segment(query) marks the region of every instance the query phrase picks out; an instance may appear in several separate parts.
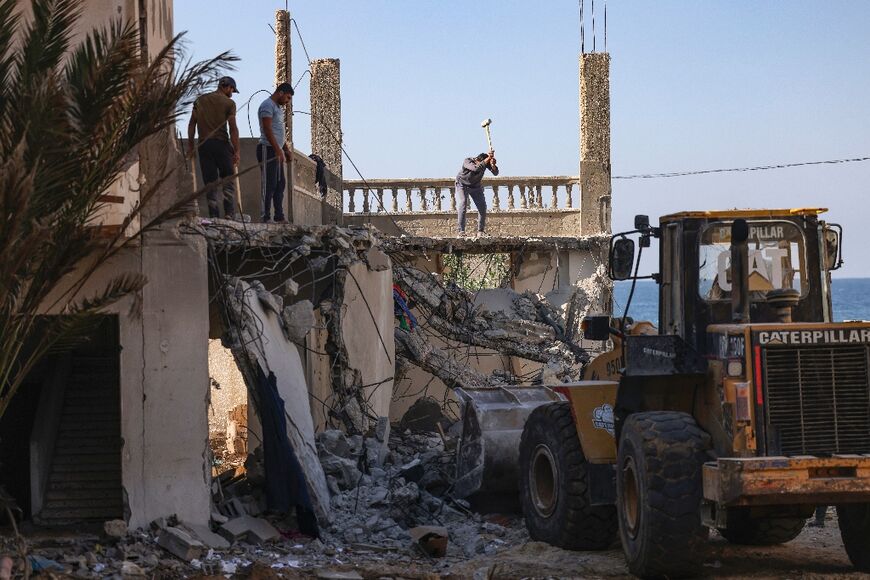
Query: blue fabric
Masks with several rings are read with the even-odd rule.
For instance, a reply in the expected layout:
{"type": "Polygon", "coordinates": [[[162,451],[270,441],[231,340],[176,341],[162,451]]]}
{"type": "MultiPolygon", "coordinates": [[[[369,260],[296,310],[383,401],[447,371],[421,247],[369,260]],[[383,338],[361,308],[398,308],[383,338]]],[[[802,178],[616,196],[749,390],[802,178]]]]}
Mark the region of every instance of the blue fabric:
{"type": "Polygon", "coordinates": [[[411,312],[407,304],[398,291],[394,288],[393,294],[395,305],[396,315],[404,314],[410,322],[410,327],[411,329],[415,328],[418,324],[417,320],[411,312]]]}
{"type": "Polygon", "coordinates": [[[266,498],[269,509],[279,513],[288,513],[295,507],[298,522],[302,533],[317,537],[319,534],[311,500],[302,468],[290,444],[287,434],[287,425],[284,402],[278,392],[275,375],[270,371],[268,377],[264,374],[263,369],[257,366],[257,394],[258,412],[262,425],[266,498]]]}
{"type": "Polygon", "coordinates": [[[282,108],[278,105],[270,97],[261,103],[258,109],[258,115],[260,130],[261,132],[259,142],[264,145],[271,145],[263,129],[262,119],[267,117],[272,119],[272,133],[279,147],[283,147],[285,140],[285,131],[284,112],[282,108]]]}

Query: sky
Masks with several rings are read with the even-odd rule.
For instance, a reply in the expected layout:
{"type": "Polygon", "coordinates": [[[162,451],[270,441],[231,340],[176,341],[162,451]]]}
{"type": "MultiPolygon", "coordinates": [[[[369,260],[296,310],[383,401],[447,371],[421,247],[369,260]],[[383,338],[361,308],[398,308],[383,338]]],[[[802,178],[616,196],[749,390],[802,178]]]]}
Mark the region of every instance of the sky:
{"type": "MultiPolygon", "coordinates": [[[[870,1],[646,0],[611,0],[607,5],[607,51],[611,53],[612,172],[613,176],[767,165],[870,156],[870,34],[870,1]]],[[[364,178],[447,177],[455,174],[463,158],[486,149],[481,120],[492,117],[492,136],[502,175],[577,175],[579,162],[578,58],[580,51],[579,1],[482,0],[472,3],[449,0],[290,0],[289,5],[310,58],[340,58],[344,145],[364,178]]],[[[870,255],[863,237],[870,211],[870,162],[660,179],[613,180],[613,230],[630,230],[635,213],[656,217],[677,211],[745,207],[828,207],[827,221],[843,224],[845,265],[835,277],[870,277],[870,255]]],[[[233,73],[239,85],[239,124],[243,136],[250,135],[246,102],[252,98],[252,123],[256,132],[256,108],[274,81],[274,12],[285,3],[259,0],[175,0],[175,31],[185,31],[191,58],[204,59],[229,49],[241,59],[233,73]]],[[[293,29],[293,83],[301,78],[294,102],[295,111],[310,111],[306,53],[293,29]]],[[[597,0],[593,37],[590,0],[585,0],[585,49],[604,50],[604,0],[597,0]]],[[[309,117],[301,113],[294,115],[295,148],[309,151],[309,117]]],[[[345,178],[359,178],[345,158],[345,178]]]]}

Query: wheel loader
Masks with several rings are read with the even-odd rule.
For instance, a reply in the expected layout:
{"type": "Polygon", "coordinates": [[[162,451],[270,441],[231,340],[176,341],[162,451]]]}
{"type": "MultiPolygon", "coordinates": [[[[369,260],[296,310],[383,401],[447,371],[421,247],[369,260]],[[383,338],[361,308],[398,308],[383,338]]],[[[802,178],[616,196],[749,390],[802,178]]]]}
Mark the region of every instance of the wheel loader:
{"type": "MultiPolygon", "coordinates": [[[[829,273],[842,265],[842,228],[819,219],[825,209],[804,209],[683,212],[662,217],[657,228],[644,216],[636,216],[634,230],[613,235],[610,244],[610,277],[615,280],[632,280],[632,290],[623,316],[587,316],[583,337],[610,345],[584,368],[583,380],[524,394],[537,402],[520,414],[523,427],[513,471],[493,460],[478,466],[477,481],[486,473],[515,476],[530,537],[569,549],[601,550],[621,542],[630,572],[641,577],[670,578],[698,574],[710,528],[735,544],[770,545],[795,539],[817,506],[836,506],[843,543],[851,562],[859,570],[870,571],[870,322],[833,322],[829,273]],[[659,327],[627,317],[637,279],[653,279],[659,287],[659,327]],[[638,276],[642,253],[658,239],[659,272],[638,276]]],[[[497,413],[468,414],[463,419],[484,434],[477,440],[498,439],[486,431],[497,413]]],[[[506,394],[494,405],[498,410],[511,408],[506,394]]]]}

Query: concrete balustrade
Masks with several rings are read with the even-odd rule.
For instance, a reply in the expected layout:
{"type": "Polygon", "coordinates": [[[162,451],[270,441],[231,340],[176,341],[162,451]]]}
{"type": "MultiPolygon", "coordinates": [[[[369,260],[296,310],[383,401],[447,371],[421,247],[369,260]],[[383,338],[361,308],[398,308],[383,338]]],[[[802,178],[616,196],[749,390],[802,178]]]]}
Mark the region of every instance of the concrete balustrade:
{"type": "MultiPolygon", "coordinates": [[[[344,212],[351,215],[377,213],[402,213],[456,211],[455,182],[451,177],[430,179],[392,179],[344,180],[344,212]]],[[[483,182],[490,212],[521,210],[536,210],[579,209],[579,188],[579,177],[571,176],[504,177],[488,177],[483,182]]]]}

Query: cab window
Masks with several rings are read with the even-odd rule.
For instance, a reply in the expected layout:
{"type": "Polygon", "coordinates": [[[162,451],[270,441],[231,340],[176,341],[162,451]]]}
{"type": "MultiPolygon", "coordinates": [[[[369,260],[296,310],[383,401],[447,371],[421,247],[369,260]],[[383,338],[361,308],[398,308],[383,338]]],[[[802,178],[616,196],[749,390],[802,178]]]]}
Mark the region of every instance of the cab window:
{"type": "MultiPolygon", "coordinates": [[[[748,277],[750,301],[764,301],[769,290],[789,288],[799,290],[802,296],[806,293],[804,280],[806,280],[804,242],[802,231],[789,221],[749,221],[750,231],[748,242],[748,277]]],[[[708,302],[730,300],[732,284],[730,262],[731,222],[718,222],[709,225],[701,232],[699,258],[699,295],[708,302]]]]}

